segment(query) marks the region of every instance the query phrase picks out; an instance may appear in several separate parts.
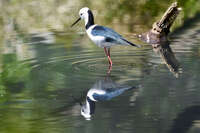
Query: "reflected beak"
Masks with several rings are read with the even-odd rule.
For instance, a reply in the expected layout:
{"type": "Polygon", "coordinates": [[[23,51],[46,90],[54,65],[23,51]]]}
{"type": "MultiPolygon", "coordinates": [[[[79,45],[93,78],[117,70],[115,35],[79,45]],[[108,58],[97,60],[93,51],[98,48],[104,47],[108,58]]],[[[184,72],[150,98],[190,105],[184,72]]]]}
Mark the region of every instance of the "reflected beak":
{"type": "Polygon", "coordinates": [[[79,18],[70,26],[72,27],[82,19],[80,18],[79,18]]]}

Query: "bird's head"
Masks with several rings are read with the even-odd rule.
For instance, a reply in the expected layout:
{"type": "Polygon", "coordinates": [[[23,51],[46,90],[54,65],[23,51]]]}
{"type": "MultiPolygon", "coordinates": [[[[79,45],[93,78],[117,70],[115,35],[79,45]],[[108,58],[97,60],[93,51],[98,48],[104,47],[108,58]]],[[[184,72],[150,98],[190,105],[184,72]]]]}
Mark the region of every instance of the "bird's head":
{"type": "Polygon", "coordinates": [[[85,105],[84,104],[81,108],[81,114],[86,120],[90,120],[91,118],[91,116],[89,108],[85,105]]]}
{"type": "Polygon", "coordinates": [[[91,11],[88,7],[83,7],[85,8],[80,9],[79,14],[80,17],[71,25],[71,27],[75,25],[77,23],[82,19],[86,22],[84,23],[87,24],[89,20],[89,16],[92,20],[93,23],[93,15],[91,11]]]}
{"type": "Polygon", "coordinates": [[[86,19],[88,16],[88,11],[89,11],[91,10],[87,7],[85,7],[81,9],[80,8],[79,15],[81,19],[86,19]]]}

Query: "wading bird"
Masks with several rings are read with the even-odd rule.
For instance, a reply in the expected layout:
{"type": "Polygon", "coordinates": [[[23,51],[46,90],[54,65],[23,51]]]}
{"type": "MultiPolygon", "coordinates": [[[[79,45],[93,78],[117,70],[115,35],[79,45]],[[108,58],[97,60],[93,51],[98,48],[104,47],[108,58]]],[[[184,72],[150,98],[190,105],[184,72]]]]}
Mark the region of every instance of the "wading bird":
{"type": "Polygon", "coordinates": [[[89,37],[94,43],[100,47],[104,48],[105,53],[108,58],[108,59],[110,66],[109,68],[113,67],[112,66],[112,62],[110,54],[110,48],[111,46],[120,45],[129,45],[139,47],[141,47],[137,45],[132,43],[124,38],[119,34],[113,30],[107,27],[102,26],[95,24],[94,23],[94,19],[92,11],[87,7],[83,7],[85,8],[80,9],[79,14],[80,17],[71,25],[71,27],[73,26],[82,19],[85,21],[85,25],[86,31],[89,37]]]}

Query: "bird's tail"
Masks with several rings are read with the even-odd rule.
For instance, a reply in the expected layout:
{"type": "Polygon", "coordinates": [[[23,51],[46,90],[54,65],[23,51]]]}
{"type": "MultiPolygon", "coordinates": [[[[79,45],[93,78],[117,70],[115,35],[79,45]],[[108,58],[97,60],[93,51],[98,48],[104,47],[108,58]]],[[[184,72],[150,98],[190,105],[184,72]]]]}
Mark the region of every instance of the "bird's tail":
{"type": "Polygon", "coordinates": [[[134,44],[132,42],[128,41],[127,40],[122,38],[122,40],[123,40],[129,44],[136,47],[140,48],[142,46],[134,44]]]}

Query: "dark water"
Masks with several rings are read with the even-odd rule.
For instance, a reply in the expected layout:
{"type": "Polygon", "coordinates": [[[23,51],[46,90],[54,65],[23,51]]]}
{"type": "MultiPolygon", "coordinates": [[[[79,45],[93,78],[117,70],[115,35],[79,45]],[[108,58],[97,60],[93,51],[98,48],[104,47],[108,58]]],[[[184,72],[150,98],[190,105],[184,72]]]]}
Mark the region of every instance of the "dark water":
{"type": "MultiPolygon", "coordinates": [[[[128,47],[115,47],[111,49],[111,55],[113,62],[111,74],[107,76],[108,67],[108,63],[103,51],[103,49],[96,47],[88,38],[86,34],[73,32],[52,33],[19,34],[12,36],[3,52],[1,56],[0,95],[0,132],[5,133],[18,133],[22,132],[26,133],[81,133],[100,133],[104,132],[113,133],[147,133],[200,133],[200,46],[200,20],[195,20],[197,21],[178,30],[171,36],[170,47],[154,49],[149,45],[144,44],[142,48],[128,47]],[[119,90],[118,86],[132,88],[124,91],[108,100],[95,102],[95,110],[90,120],[84,118],[81,114],[81,107],[80,103],[84,105],[86,100],[87,92],[92,88],[100,89],[105,88],[110,89],[108,92],[119,90]],[[17,45],[13,50],[13,44],[17,45]]],[[[141,43],[130,35],[125,35],[129,40],[141,43]]]]}

